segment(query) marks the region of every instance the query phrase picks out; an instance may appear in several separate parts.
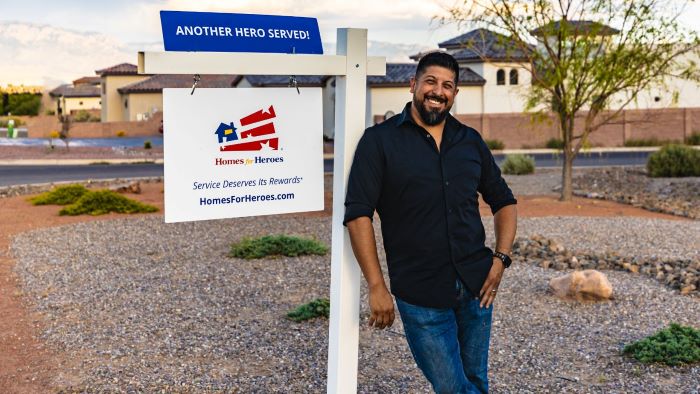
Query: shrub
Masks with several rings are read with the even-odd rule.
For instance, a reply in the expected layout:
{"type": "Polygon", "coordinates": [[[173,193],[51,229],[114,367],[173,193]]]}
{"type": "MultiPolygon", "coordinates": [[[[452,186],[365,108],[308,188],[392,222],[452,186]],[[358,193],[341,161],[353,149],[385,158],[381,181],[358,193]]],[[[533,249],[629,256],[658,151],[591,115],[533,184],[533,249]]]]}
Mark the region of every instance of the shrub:
{"type": "Polygon", "coordinates": [[[687,137],[686,140],[686,144],[691,145],[700,145],[700,132],[696,132],[687,137]]]}
{"type": "Polygon", "coordinates": [[[113,191],[107,190],[102,190],[98,191],[90,191],[81,196],[75,203],[67,206],[59,211],[59,215],[65,215],[74,216],[82,214],[89,214],[94,216],[105,214],[112,212],[121,213],[146,213],[159,211],[156,207],[138,202],[125,197],[113,191]]]}
{"type": "Polygon", "coordinates": [[[295,257],[301,255],[308,255],[312,254],[319,255],[325,255],[329,248],[316,240],[283,235],[275,235],[273,236],[265,236],[258,238],[244,238],[238,243],[232,245],[229,253],[229,257],[233,257],[249,259],[261,258],[272,255],[282,255],[290,257],[295,257]]]}
{"type": "Polygon", "coordinates": [[[85,110],[78,110],[73,117],[74,122],[95,122],[100,121],[100,118],[85,110]]]}
{"type": "Polygon", "coordinates": [[[122,130],[120,130],[116,132],[116,136],[121,138],[122,137],[126,136],[126,132],[122,130]]]}
{"type": "Polygon", "coordinates": [[[657,139],[656,137],[645,139],[629,139],[624,142],[624,146],[629,147],[647,147],[662,146],[668,144],[677,143],[676,141],[662,140],[657,139]]]}
{"type": "Polygon", "coordinates": [[[41,104],[41,94],[23,93],[17,94],[9,94],[7,104],[3,109],[5,113],[11,113],[18,116],[25,115],[34,116],[38,115],[41,104]]]}
{"type": "Polygon", "coordinates": [[[296,322],[300,322],[318,317],[323,317],[328,318],[330,313],[330,301],[326,298],[318,298],[306,304],[304,304],[291,311],[287,315],[288,318],[296,322]]]}
{"type": "Polygon", "coordinates": [[[14,120],[14,127],[16,127],[21,126],[25,124],[22,120],[22,119],[14,117],[8,117],[8,118],[4,120],[0,120],[0,127],[8,127],[9,121],[10,119],[14,120]]]}
{"type": "Polygon", "coordinates": [[[50,116],[54,116],[56,114],[55,110],[50,109],[45,111],[46,115],[50,116]]]}
{"type": "Polygon", "coordinates": [[[490,150],[500,150],[504,149],[504,144],[502,141],[495,139],[491,140],[485,140],[486,145],[487,145],[490,150]]]}
{"type": "Polygon", "coordinates": [[[558,149],[560,150],[564,148],[564,141],[560,139],[556,138],[551,138],[546,142],[545,147],[549,149],[558,149]]]}
{"type": "Polygon", "coordinates": [[[653,335],[631,344],[625,346],[623,352],[633,357],[643,363],[653,363],[657,362],[672,366],[695,363],[700,361],[700,331],[691,327],[685,327],[675,323],[671,323],[669,327],[659,331],[653,335]]]}
{"type": "Polygon", "coordinates": [[[49,191],[29,199],[30,202],[34,205],[65,205],[74,203],[88,191],[84,186],[77,184],[61,186],[49,191]]]}
{"type": "Polygon", "coordinates": [[[671,144],[663,147],[649,156],[646,167],[650,176],[655,177],[675,177],[700,176],[700,151],[694,149],[688,146],[671,144]]]}
{"type": "Polygon", "coordinates": [[[502,170],[504,174],[515,175],[529,174],[533,173],[535,168],[535,164],[534,159],[530,156],[519,154],[513,154],[511,155],[507,155],[502,165],[502,170]]]}
{"type": "Polygon", "coordinates": [[[146,140],[145,142],[144,140],[144,149],[152,149],[152,144],[150,140],[146,140]]]}

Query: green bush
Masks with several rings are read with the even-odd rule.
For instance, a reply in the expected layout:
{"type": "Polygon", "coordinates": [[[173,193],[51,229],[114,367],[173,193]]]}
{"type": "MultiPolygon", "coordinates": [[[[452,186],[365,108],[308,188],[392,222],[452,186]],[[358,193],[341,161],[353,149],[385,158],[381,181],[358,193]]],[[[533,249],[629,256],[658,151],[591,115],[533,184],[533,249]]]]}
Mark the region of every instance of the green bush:
{"type": "Polygon", "coordinates": [[[529,174],[533,173],[535,168],[535,164],[534,159],[530,156],[519,154],[513,154],[511,155],[507,155],[502,165],[502,173],[510,175],[516,175],[529,174]]]}
{"type": "Polygon", "coordinates": [[[283,235],[275,235],[273,236],[265,236],[258,238],[244,238],[238,243],[233,244],[229,253],[229,257],[233,257],[249,259],[255,259],[273,255],[282,255],[290,257],[295,257],[301,255],[308,255],[312,254],[319,255],[325,255],[329,248],[316,240],[283,235]]]}
{"type": "Polygon", "coordinates": [[[672,366],[695,363],[700,361],[700,331],[691,327],[685,327],[675,323],[671,323],[669,327],[659,331],[653,335],[641,340],[625,346],[623,352],[644,363],[653,363],[657,362],[672,366]]]}
{"type": "Polygon", "coordinates": [[[61,186],[49,191],[29,199],[30,202],[34,205],[65,205],[74,203],[88,191],[84,186],[77,184],[61,186]]]}
{"type": "Polygon", "coordinates": [[[686,140],[686,144],[691,145],[700,145],[700,132],[696,132],[687,137],[686,140]]]}
{"type": "Polygon", "coordinates": [[[100,121],[100,117],[94,115],[88,111],[84,110],[78,110],[73,117],[73,121],[78,122],[96,122],[100,121]]]}
{"type": "Polygon", "coordinates": [[[700,176],[700,151],[688,146],[671,144],[663,147],[649,156],[646,167],[650,176],[655,177],[675,177],[700,176]]]}
{"type": "Polygon", "coordinates": [[[112,212],[121,213],[146,213],[158,211],[158,208],[129,199],[113,191],[107,190],[100,190],[98,191],[90,191],[84,194],[74,203],[65,207],[59,211],[59,215],[66,215],[73,216],[83,214],[89,214],[94,216],[105,214],[112,212]]]}
{"type": "Polygon", "coordinates": [[[549,149],[558,149],[560,150],[564,148],[564,141],[560,139],[556,138],[551,138],[546,142],[545,147],[549,149]]]}
{"type": "Polygon", "coordinates": [[[301,305],[288,313],[287,317],[295,322],[299,322],[319,317],[323,317],[328,318],[330,313],[330,301],[326,298],[318,298],[306,304],[301,305]]]}
{"type": "Polygon", "coordinates": [[[150,140],[146,140],[145,142],[144,140],[144,149],[152,149],[152,142],[150,140]]]}
{"type": "Polygon", "coordinates": [[[662,146],[667,144],[678,143],[677,141],[664,140],[660,140],[655,137],[645,139],[629,139],[624,142],[624,147],[647,147],[662,146]]]}
{"type": "Polygon", "coordinates": [[[504,144],[502,141],[495,139],[491,140],[485,140],[486,145],[487,145],[490,150],[503,150],[504,148],[504,144]]]}
{"type": "Polygon", "coordinates": [[[41,105],[41,94],[21,93],[19,94],[9,94],[8,96],[7,105],[3,109],[5,113],[9,113],[20,116],[23,115],[35,116],[39,114],[39,110],[41,105]]]}

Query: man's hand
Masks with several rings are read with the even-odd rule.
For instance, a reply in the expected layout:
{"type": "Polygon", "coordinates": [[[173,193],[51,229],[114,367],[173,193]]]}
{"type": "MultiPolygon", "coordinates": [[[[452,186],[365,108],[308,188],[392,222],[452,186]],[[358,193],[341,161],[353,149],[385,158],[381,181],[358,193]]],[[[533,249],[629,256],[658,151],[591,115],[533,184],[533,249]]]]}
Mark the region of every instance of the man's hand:
{"type": "Polygon", "coordinates": [[[373,326],[379,329],[391,327],[394,321],[395,317],[393,298],[385,286],[378,286],[375,288],[369,288],[369,304],[371,312],[369,323],[369,327],[373,326]]]}
{"type": "Polygon", "coordinates": [[[505,268],[502,262],[499,258],[494,257],[492,266],[482,288],[481,288],[479,296],[480,300],[480,307],[485,307],[487,308],[494,302],[505,268]]]}

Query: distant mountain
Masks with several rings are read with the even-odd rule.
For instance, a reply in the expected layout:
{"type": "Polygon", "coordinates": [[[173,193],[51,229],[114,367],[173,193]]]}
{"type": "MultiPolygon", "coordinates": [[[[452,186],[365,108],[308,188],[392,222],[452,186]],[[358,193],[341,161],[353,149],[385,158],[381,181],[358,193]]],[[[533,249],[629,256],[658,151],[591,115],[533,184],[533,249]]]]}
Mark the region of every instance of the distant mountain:
{"type": "MultiPolygon", "coordinates": [[[[82,77],[95,75],[95,70],[126,62],[135,64],[137,60],[137,51],[163,51],[162,42],[147,42],[125,43],[113,37],[99,33],[76,31],[52,26],[20,22],[0,22],[0,53],[4,55],[0,65],[0,85],[37,85],[52,88],[82,77]]],[[[422,46],[406,44],[396,44],[371,40],[368,44],[368,55],[373,56],[385,56],[388,62],[410,62],[409,56],[429,48],[422,46]]],[[[324,43],[324,53],[335,54],[335,43],[324,43]]]]}
{"type": "Polygon", "coordinates": [[[41,85],[51,88],[84,76],[95,76],[95,70],[124,62],[136,63],[137,59],[136,52],[112,37],[98,33],[75,31],[51,26],[20,22],[0,22],[0,51],[3,55],[3,59],[0,63],[0,85],[12,84],[41,85]]]}

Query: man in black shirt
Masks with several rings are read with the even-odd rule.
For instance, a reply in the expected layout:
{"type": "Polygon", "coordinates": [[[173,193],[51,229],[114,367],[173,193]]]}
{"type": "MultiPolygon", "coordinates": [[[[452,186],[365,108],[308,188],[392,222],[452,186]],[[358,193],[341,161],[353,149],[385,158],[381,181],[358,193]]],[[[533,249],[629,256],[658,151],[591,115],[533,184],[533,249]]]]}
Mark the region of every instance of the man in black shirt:
{"type": "Polygon", "coordinates": [[[353,250],[369,286],[370,325],[379,328],[392,326],[394,319],[394,304],[381,273],[371,219],[375,211],[379,214],[391,285],[414,359],[436,392],[465,393],[488,391],[487,369],[492,307],[504,270],[510,263],[509,255],[516,230],[516,202],[489,150],[478,132],[462,124],[449,114],[458,90],[459,66],[450,54],[436,52],[426,55],[420,61],[410,87],[413,98],[402,113],[366,130],[357,147],[349,178],[344,222],[349,230],[353,250]],[[494,252],[485,246],[485,235],[479,212],[477,192],[493,211],[497,244],[494,252]]]}

